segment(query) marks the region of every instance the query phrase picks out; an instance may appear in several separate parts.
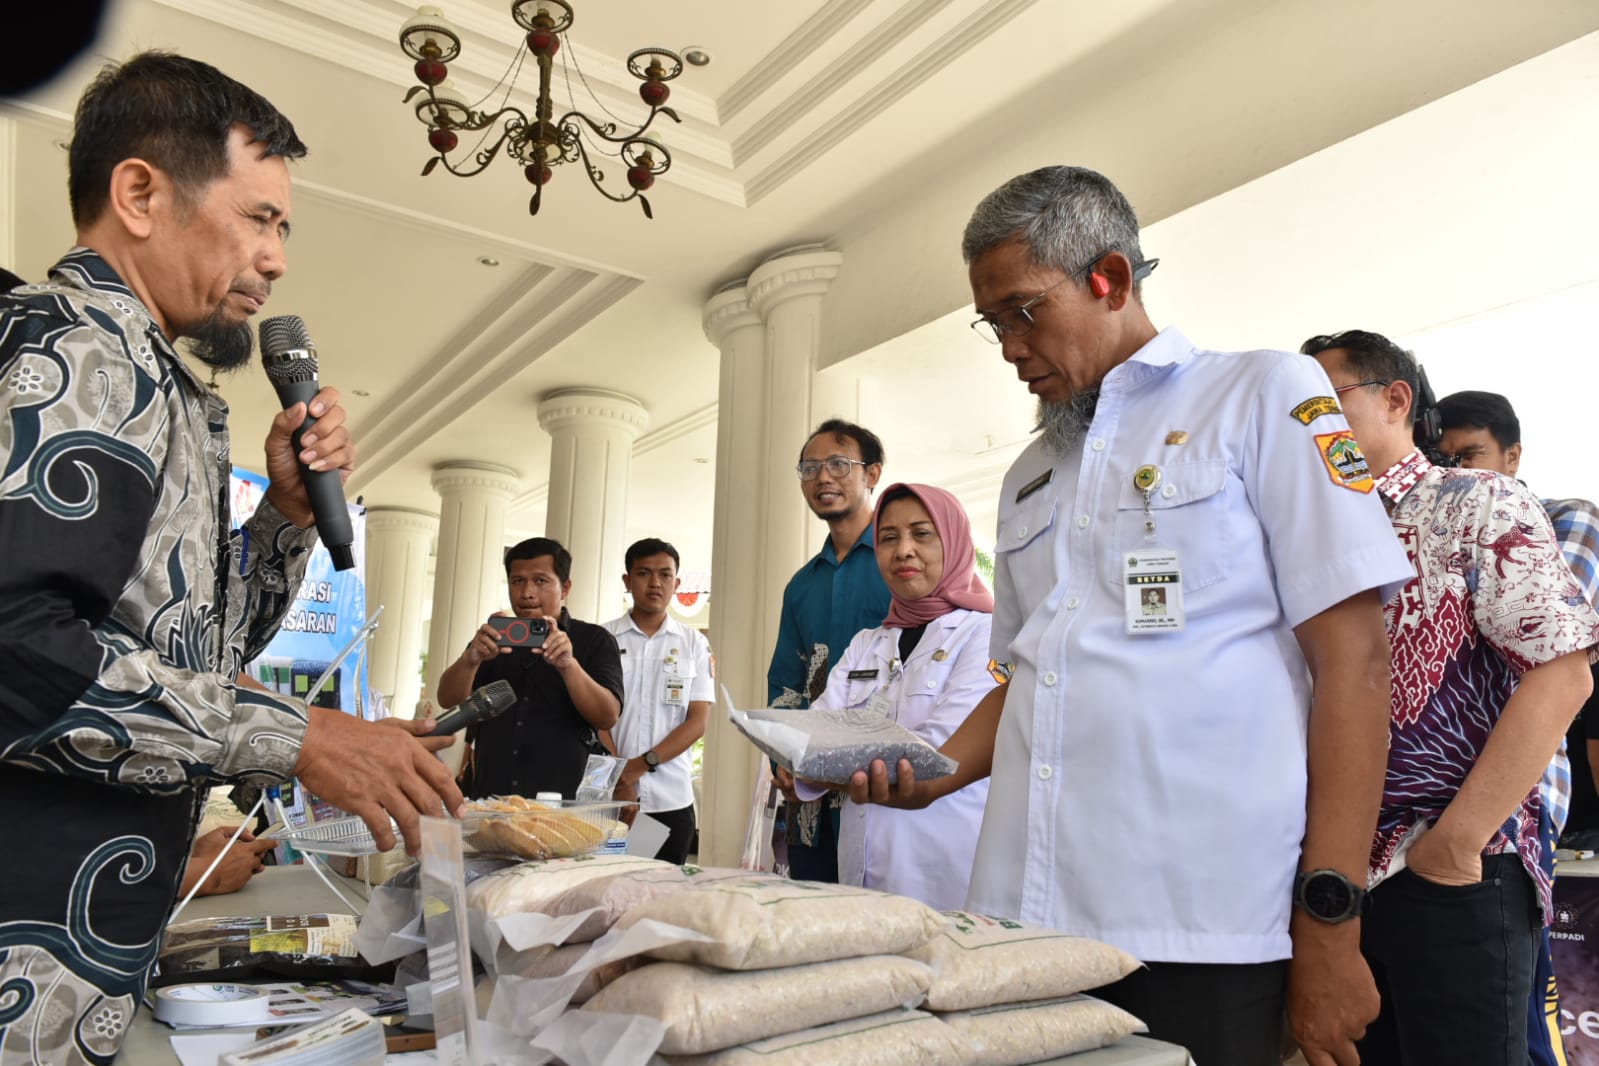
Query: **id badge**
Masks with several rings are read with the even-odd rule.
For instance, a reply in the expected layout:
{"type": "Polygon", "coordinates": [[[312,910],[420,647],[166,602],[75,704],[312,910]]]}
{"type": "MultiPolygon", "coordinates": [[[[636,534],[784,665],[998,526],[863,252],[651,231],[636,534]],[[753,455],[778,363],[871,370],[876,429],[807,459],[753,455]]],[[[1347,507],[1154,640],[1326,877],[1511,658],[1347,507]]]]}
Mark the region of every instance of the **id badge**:
{"type": "Polygon", "coordinates": [[[664,701],[667,705],[676,706],[683,706],[685,702],[685,682],[683,678],[675,676],[667,676],[664,680],[664,701]]]}
{"type": "Polygon", "coordinates": [[[1175,550],[1153,548],[1128,552],[1123,556],[1124,584],[1125,630],[1128,635],[1156,634],[1181,631],[1184,627],[1184,619],[1179,558],[1175,550]]]}

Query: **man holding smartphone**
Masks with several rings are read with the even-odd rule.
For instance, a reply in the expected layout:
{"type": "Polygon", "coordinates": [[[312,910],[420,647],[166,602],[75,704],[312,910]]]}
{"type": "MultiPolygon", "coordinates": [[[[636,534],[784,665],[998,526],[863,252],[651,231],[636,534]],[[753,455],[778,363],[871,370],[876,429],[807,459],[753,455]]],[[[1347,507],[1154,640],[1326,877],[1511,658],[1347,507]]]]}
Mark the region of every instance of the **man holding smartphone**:
{"type": "Polygon", "coordinates": [[[447,706],[458,705],[474,690],[500,679],[512,684],[518,702],[506,713],[468,729],[469,761],[463,776],[463,791],[473,797],[554,792],[573,799],[589,754],[603,752],[597,734],[618,722],[624,688],[623,672],[616,641],[604,627],[573,619],[564,607],[570,588],[571,555],[557,540],[533,537],[510,548],[504,558],[514,619],[549,623],[541,642],[530,624],[527,634],[500,615],[482,624],[462,654],[440,677],[437,696],[447,706]]]}

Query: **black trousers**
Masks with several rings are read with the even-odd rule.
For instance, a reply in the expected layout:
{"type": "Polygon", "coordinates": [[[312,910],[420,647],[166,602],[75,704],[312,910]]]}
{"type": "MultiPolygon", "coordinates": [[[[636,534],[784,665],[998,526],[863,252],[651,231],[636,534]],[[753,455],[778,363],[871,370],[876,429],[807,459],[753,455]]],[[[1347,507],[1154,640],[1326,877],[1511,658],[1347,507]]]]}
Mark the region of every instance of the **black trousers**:
{"type": "Polygon", "coordinates": [[[693,805],[684,808],[661,812],[648,812],[648,816],[666,826],[671,833],[656,853],[654,858],[680,865],[686,861],[697,829],[693,805]]]}
{"type": "MultiPolygon", "coordinates": [[[[802,845],[795,842],[792,833],[787,844],[790,879],[831,883],[838,883],[838,846],[836,828],[838,812],[824,806],[820,812],[814,845],[802,845]]],[[[795,817],[791,810],[788,817],[795,817]]]]}
{"type": "Polygon", "coordinates": [[[1150,1037],[1187,1047],[1196,1066],[1277,1066],[1282,1060],[1287,960],[1256,964],[1217,964],[1153,963],[1118,982],[1089,993],[1125,1009],[1145,1022],[1150,1037]]]}
{"type": "Polygon", "coordinates": [[[1541,927],[1534,884],[1515,853],[1483,857],[1483,881],[1471,886],[1441,886],[1404,869],[1374,889],[1369,912],[1362,924],[1362,951],[1370,965],[1382,1000],[1381,1013],[1359,1045],[1362,1066],[1524,1066],[1527,1061],[1527,1009],[1541,927]]]}

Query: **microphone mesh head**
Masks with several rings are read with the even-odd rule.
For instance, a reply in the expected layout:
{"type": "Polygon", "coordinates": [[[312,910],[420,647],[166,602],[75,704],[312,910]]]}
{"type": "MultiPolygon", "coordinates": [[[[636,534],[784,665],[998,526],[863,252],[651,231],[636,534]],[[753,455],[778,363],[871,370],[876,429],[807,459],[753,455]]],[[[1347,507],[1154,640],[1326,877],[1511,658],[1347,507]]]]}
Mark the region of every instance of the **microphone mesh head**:
{"type": "Polygon", "coordinates": [[[493,682],[474,691],[468,699],[473,702],[480,702],[485,705],[489,716],[503,712],[516,702],[515,690],[509,682],[501,680],[493,682]]]}
{"type": "Polygon", "coordinates": [[[258,325],[263,364],[270,380],[275,384],[316,380],[318,371],[315,349],[303,320],[299,316],[287,315],[265,319],[258,325]]]}

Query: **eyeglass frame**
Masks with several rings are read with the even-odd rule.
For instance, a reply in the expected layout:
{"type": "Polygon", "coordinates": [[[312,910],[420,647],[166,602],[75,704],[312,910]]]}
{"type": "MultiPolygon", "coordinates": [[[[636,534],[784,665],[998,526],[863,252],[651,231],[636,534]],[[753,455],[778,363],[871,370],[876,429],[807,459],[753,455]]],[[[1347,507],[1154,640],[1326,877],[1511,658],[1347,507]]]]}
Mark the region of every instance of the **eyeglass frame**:
{"type": "Polygon", "coordinates": [[[830,476],[841,479],[847,477],[850,472],[849,466],[858,465],[864,468],[873,464],[840,455],[834,455],[823,459],[802,460],[796,464],[795,471],[802,483],[816,480],[823,468],[827,466],[830,476]],[[834,463],[848,464],[842,473],[831,468],[834,463]],[[808,477],[804,471],[809,464],[815,464],[808,477]]]}
{"type": "MultiPolygon", "coordinates": [[[[969,324],[970,328],[989,343],[1003,344],[1003,335],[1007,333],[1016,337],[1026,336],[1037,324],[1030,310],[1056,289],[1096,266],[1101,260],[1120,249],[1113,247],[1106,249],[1078,268],[1070,272],[1060,280],[1019,305],[988,314],[980,313],[978,318],[969,324]],[[1019,315],[1026,325],[1019,329],[999,322],[1000,315],[1019,315]],[[986,332],[979,327],[989,327],[986,332]]],[[[1157,258],[1151,258],[1134,265],[1132,280],[1135,285],[1149,276],[1161,261],[1157,258]]]]}
{"type": "Polygon", "coordinates": [[[1336,386],[1333,390],[1336,395],[1340,395],[1345,392],[1353,389],[1370,386],[1377,386],[1386,387],[1392,384],[1392,381],[1381,379],[1370,379],[1342,386],[1336,386]]]}

